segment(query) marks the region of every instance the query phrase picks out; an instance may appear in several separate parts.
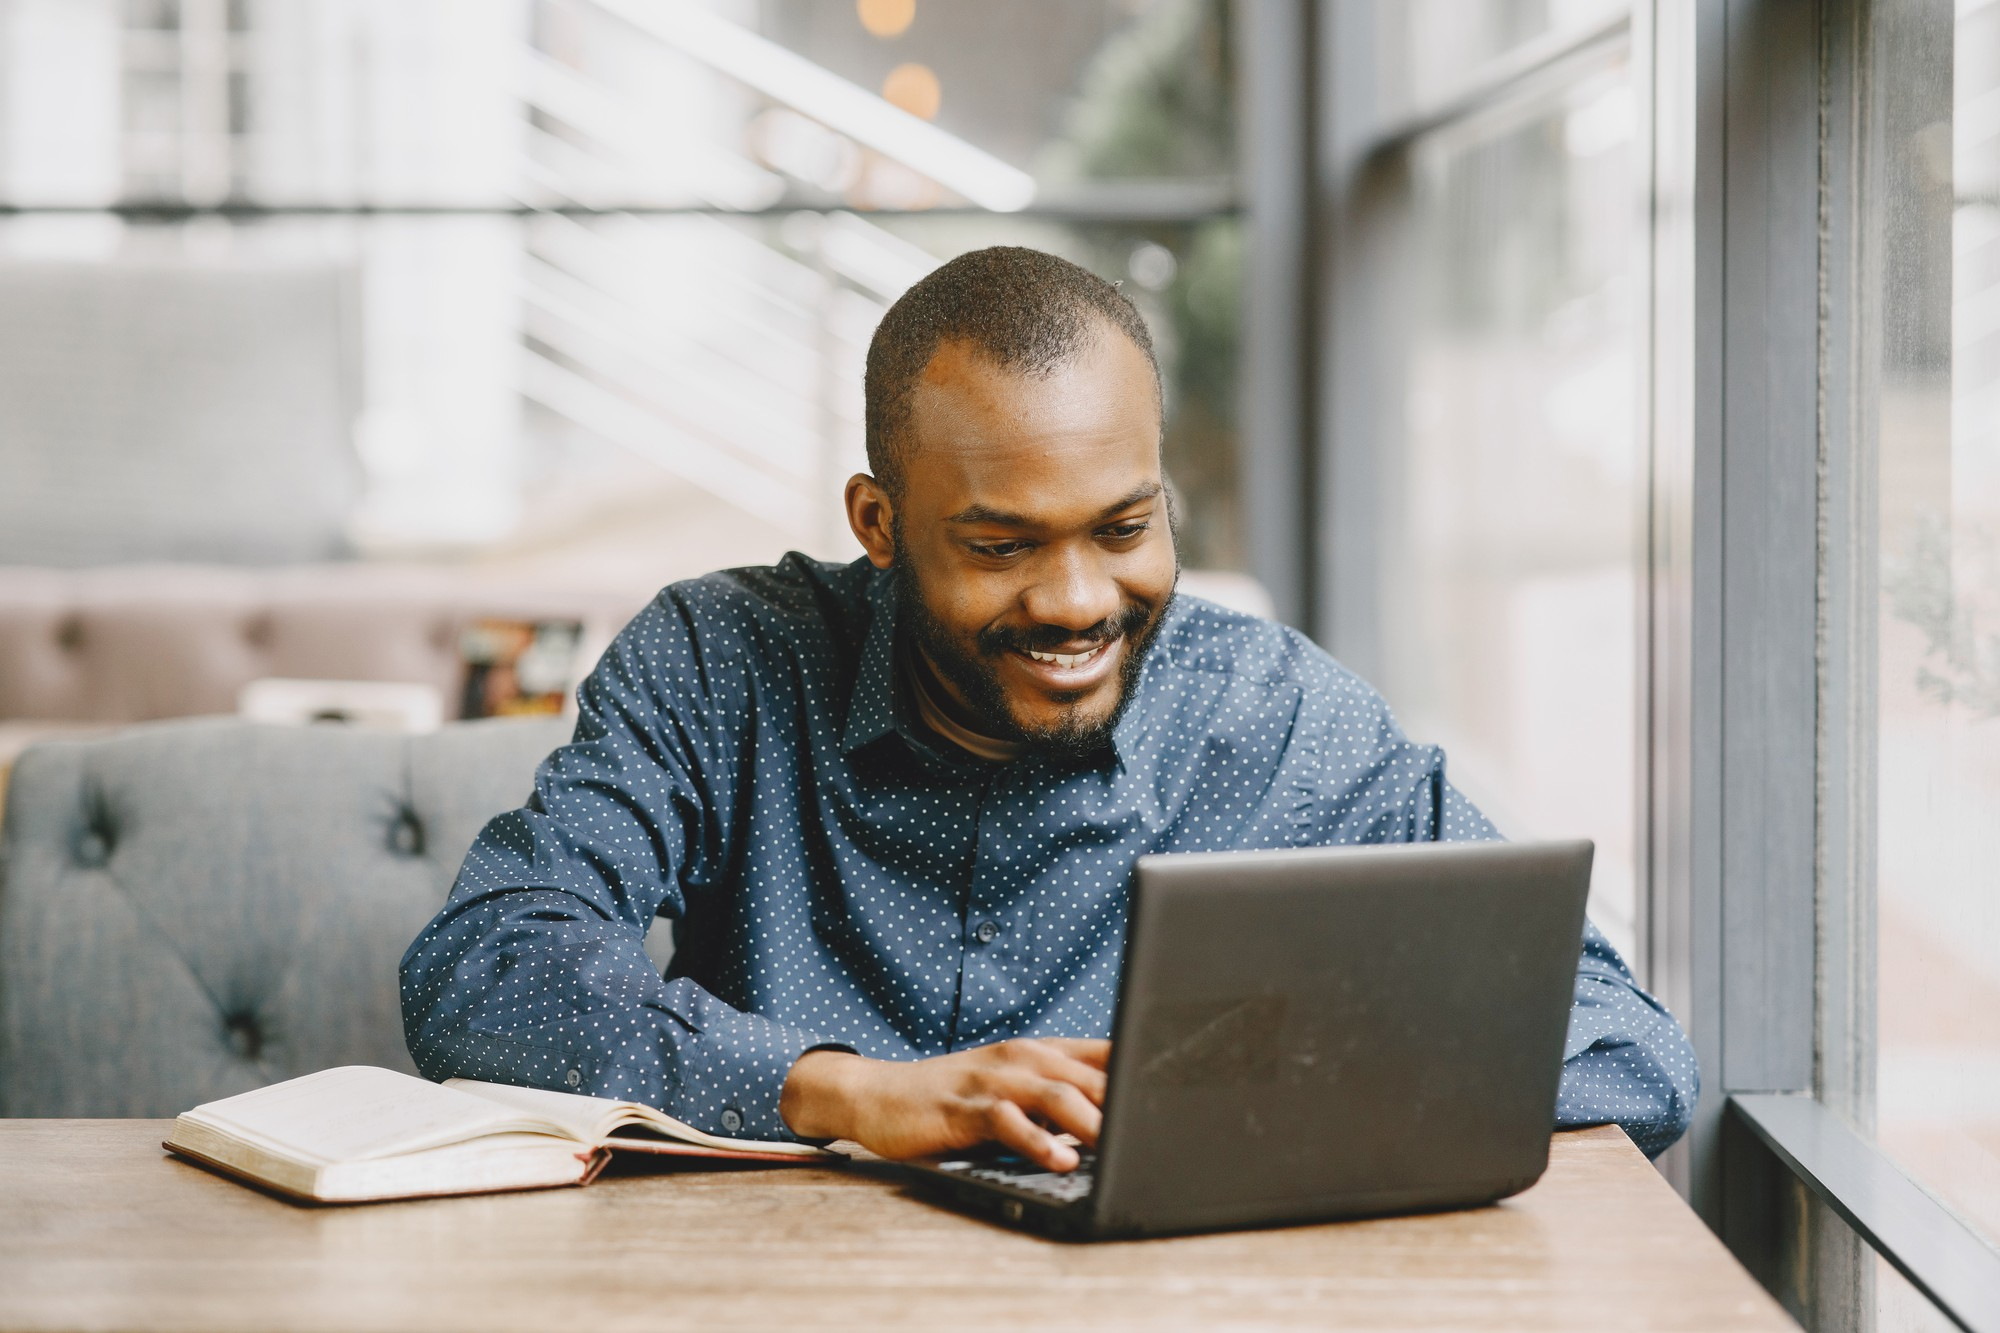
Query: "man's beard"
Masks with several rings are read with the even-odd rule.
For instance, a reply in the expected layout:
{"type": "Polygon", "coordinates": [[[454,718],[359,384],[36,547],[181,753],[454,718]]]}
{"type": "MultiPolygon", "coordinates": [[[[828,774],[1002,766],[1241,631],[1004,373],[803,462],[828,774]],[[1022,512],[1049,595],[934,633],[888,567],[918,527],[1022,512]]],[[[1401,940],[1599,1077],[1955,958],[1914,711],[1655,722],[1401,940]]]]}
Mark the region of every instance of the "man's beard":
{"type": "Polygon", "coordinates": [[[898,540],[889,572],[896,581],[897,613],[905,642],[918,648],[969,709],[980,733],[1058,760],[1073,762],[1095,755],[1104,748],[1135,695],[1146,656],[1175,597],[1172,589],[1156,609],[1133,603],[1081,633],[1050,624],[1023,629],[994,625],[979,632],[970,651],[932,612],[920,577],[904,555],[905,544],[898,540]],[[1058,722],[1046,727],[1026,727],[1012,715],[994,658],[1007,651],[1048,651],[1080,641],[1108,645],[1121,637],[1127,641],[1118,670],[1118,699],[1109,713],[1094,721],[1078,716],[1073,705],[1058,722]]]}

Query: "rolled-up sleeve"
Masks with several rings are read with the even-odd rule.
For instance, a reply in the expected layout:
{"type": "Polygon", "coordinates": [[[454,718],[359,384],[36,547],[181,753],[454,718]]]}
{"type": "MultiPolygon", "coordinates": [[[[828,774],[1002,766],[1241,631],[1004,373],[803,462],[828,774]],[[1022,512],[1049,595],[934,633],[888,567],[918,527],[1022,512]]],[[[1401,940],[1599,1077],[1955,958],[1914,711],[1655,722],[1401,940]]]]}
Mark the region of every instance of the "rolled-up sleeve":
{"type": "Polygon", "coordinates": [[[1618,1123],[1650,1158],[1666,1150],[1688,1129],[1699,1094],[1699,1075],[1694,1052],[1678,1021],[1655,999],[1638,986],[1622,959],[1595,926],[1587,923],[1565,1050],[1565,1065],[1557,1105],[1557,1125],[1566,1127],[1618,1123]]]}
{"type": "Polygon", "coordinates": [[[722,663],[702,661],[681,609],[664,596],[624,630],[580,690],[576,738],[543,762],[527,805],[489,821],[467,857],[444,907],[405,952],[401,965],[401,997],[408,1045],[421,1072],[436,1080],[457,1076],[643,1101],[710,1133],[758,1139],[791,1139],[777,1106],[791,1064],[806,1050],[830,1044],[818,1035],[732,1007],[687,978],[664,979],[643,949],[644,936],[657,918],[684,915],[690,890],[728,860],[727,776],[736,762],[726,720],[747,706],[747,687],[722,663]]]}

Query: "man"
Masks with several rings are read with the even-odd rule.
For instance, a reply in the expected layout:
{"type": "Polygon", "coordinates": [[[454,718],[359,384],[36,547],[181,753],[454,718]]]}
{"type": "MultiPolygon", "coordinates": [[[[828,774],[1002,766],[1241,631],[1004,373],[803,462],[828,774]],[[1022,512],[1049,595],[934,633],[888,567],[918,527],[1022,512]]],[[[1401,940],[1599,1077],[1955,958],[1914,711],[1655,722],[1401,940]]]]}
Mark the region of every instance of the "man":
{"type": "MultiPolygon", "coordinates": [[[[1148,331],[1129,301],[1079,267],[1029,249],[996,248],[961,256],[917,284],[883,318],[866,370],[868,475],[847,483],[847,514],[866,557],[842,568],[792,556],[775,568],[728,571],[668,588],[625,629],[580,690],[576,739],[544,762],[527,805],[486,825],[443,909],[402,960],[407,1038],[421,1070],[642,1100],[710,1133],[753,1138],[850,1139],[893,1158],[999,1141],[1057,1171],[1078,1162],[1060,1132],[1096,1142],[1132,862],[1145,852],[1497,837],[1489,823],[1444,780],[1442,754],[1404,738],[1379,696],[1293,630],[1174,594],[1178,566],[1160,454],[1161,388],[1148,331]],[[670,919],[678,947],[664,979],[641,948],[655,917],[670,919]]],[[[1697,1093],[1687,1040],[1592,927],[1582,949],[1557,1119],[1565,1125],[1616,1121],[1653,1154],[1684,1131],[1697,1093]]]]}

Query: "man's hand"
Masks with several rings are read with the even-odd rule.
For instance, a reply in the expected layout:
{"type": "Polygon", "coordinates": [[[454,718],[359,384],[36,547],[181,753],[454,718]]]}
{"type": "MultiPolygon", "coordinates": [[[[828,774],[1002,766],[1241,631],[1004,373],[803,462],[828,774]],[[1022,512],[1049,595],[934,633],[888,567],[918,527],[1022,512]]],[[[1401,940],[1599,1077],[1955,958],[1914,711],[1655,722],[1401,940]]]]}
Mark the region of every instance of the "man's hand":
{"type": "Polygon", "coordinates": [[[1076,1151],[1055,1136],[1063,1131],[1094,1147],[1101,1124],[1110,1041],[1098,1039],[1016,1039],[913,1062],[881,1061],[837,1051],[809,1051],[794,1063],[781,1094],[780,1113],[793,1132],[807,1138],[847,1138],[888,1159],[910,1158],[997,1142],[1055,1171],[1069,1171],[1079,1164],[1076,1151]]]}

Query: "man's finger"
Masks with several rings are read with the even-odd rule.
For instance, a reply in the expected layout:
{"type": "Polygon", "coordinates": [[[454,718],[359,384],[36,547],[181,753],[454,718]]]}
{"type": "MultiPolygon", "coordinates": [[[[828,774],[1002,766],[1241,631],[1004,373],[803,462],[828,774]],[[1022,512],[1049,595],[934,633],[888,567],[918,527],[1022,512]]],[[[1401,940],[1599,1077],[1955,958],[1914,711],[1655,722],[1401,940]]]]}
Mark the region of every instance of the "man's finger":
{"type": "Polygon", "coordinates": [[[1112,1043],[1107,1039],[1049,1038],[1042,1040],[1045,1045],[1052,1047],[1069,1057],[1101,1071],[1107,1069],[1112,1043]]]}
{"type": "Polygon", "coordinates": [[[1001,1092],[1023,1111],[1075,1136],[1087,1145],[1095,1146],[1101,1129],[1102,1114],[1098,1107],[1073,1084],[1063,1080],[1043,1077],[1023,1071],[1021,1075],[1002,1084],[1001,1092]]]}
{"type": "Polygon", "coordinates": [[[1076,1150],[1033,1122],[1020,1106],[1005,1098],[996,1098],[989,1109],[987,1134],[990,1139],[1053,1171],[1066,1172],[1076,1168],[1080,1160],[1076,1150]]]}
{"type": "Polygon", "coordinates": [[[1013,1044],[1012,1058],[1047,1078],[1057,1079],[1077,1086],[1093,1103],[1102,1106],[1106,1093],[1107,1078],[1102,1067],[1079,1059],[1070,1053],[1064,1044],[1048,1041],[1027,1041],[1013,1044]]]}

